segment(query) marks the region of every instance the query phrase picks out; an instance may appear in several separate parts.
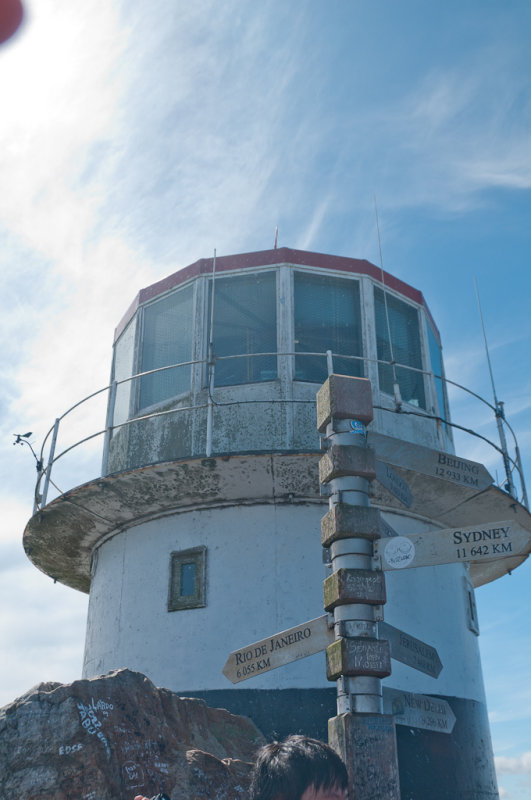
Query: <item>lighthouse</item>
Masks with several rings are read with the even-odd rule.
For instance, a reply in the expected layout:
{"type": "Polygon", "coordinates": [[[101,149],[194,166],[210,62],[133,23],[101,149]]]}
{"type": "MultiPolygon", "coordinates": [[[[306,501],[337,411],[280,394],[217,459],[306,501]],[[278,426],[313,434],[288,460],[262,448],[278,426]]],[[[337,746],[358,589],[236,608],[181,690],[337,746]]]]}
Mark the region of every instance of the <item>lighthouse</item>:
{"type": "MultiPolygon", "coordinates": [[[[116,327],[101,476],[41,505],[28,524],[24,536],[26,552],[37,567],[70,587],[90,594],[83,671],[86,678],[124,667],[143,672],[156,684],[251,717],[268,736],[302,732],[325,738],[327,719],[336,713],[336,688],[326,677],[324,653],[316,653],[232,685],[222,671],[230,652],[323,615],[323,580],[329,573],[327,549],[321,544],[321,521],[330,503],[318,475],[323,443],[316,427],[316,393],[330,373],[370,380],[374,415],[366,439],[376,458],[376,479],[370,482],[370,505],[380,510],[382,540],[462,531],[456,546],[466,548],[475,530],[499,531],[507,519],[530,532],[531,516],[513,495],[496,488],[484,467],[455,452],[439,331],[421,292],[367,261],[284,248],[201,260],[140,291],[116,327]]],[[[502,558],[432,561],[421,567],[386,571],[387,601],[379,613],[381,622],[404,634],[403,647],[438,654],[441,670],[417,669],[404,661],[393,660],[391,674],[383,680],[383,700],[399,715],[394,698],[431,698],[433,719],[441,702],[447,703],[455,720],[448,730],[397,724],[398,758],[403,799],[498,798],[479,653],[474,589],[516,568],[525,556],[509,549],[502,558]]]]}

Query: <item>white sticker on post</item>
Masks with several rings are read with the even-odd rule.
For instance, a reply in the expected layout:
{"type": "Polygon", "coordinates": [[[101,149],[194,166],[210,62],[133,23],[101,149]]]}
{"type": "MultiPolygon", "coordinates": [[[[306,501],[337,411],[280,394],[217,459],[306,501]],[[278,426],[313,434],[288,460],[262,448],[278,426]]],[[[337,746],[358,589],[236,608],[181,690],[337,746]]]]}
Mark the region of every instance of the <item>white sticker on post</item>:
{"type": "Polygon", "coordinates": [[[384,551],[384,559],[392,568],[399,569],[406,567],[412,562],[415,556],[415,548],[413,543],[409,538],[402,536],[398,536],[387,542],[384,551]]]}

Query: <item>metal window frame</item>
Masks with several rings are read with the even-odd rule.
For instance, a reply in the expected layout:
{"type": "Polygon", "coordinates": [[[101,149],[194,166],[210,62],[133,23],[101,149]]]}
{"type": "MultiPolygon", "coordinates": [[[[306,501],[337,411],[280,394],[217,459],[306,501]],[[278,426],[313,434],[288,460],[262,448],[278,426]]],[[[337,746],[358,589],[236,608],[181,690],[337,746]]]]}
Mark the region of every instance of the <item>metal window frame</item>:
{"type": "MultiPolygon", "coordinates": [[[[427,365],[431,363],[429,359],[429,352],[427,348],[427,335],[424,328],[425,321],[425,311],[423,306],[404,298],[405,297],[384,284],[373,282],[374,332],[376,348],[376,354],[378,351],[377,339],[376,306],[376,290],[378,290],[394,300],[406,306],[415,310],[417,317],[417,325],[421,363],[420,369],[424,371],[427,369],[427,365]]],[[[417,409],[421,412],[428,413],[428,405],[431,401],[432,397],[431,388],[426,378],[426,374],[422,374],[422,383],[424,391],[424,396],[425,408],[419,404],[418,407],[408,401],[404,401],[405,406],[409,405],[417,409]]],[[[392,397],[392,395],[385,391],[380,384],[380,364],[377,365],[378,385],[379,390],[385,397],[392,397]]]]}
{"type": "Polygon", "coordinates": [[[206,545],[172,552],[170,556],[168,598],[168,612],[206,607],[206,545]],[[195,587],[194,595],[180,595],[181,569],[182,565],[193,563],[195,567],[195,587]]]}
{"type": "Polygon", "coordinates": [[[447,393],[446,376],[444,363],[442,346],[439,337],[429,319],[425,318],[426,330],[426,346],[430,368],[432,375],[429,382],[433,384],[434,397],[439,414],[442,418],[450,420],[449,403],[447,393]],[[441,372],[441,376],[443,400],[443,408],[440,408],[439,398],[437,390],[435,377],[436,371],[432,363],[429,337],[431,334],[440,352],[441,372]]]}
{"type": "Polygon", "coordinates": [[[298,355],[304,355],[304,352],[298,353],[296,348],[295,337],[295,320],[296,316],[295,297],[295,282],[298,275],[325,278],[334,283],[352,281],[358,284],[359,317],[361,352],[359,358],[364,359],[361,363],[362,376],[367,378],[367,343],[365,310],[364,305],[365,301],[361,275],[357,274],[340,273],[332,270],[322,270],[306,268],[302,265],[291,265],[291,306],[290,351],[294,354],[291,358],[292,364],[292,372],[291,381],[303,384],[318,384],[318,381],[302,380],[296,378],[296,360],[298,355]]]}
{"type": "MultiPolygon", "coordinates": [[[[142,372],[142,352],[143,346],[146,310],[156,305],[169,297],[191,289],[191,298],[192,320],[196,318],[197,292],[197,280],[190,280],[179,286],[161,294],[143,303],[137,310],[138,319],[136,332],[134,368],[137,373],[142,372]]],[[[193,375],[190,367],[190,378],[187,390],[160,400],[148,406],[141,406],[140,399],[142,378],[136,379],[133,383],[130,406],[130,418],[143,413],[147,413],[191,395],[193,375]]],[[[192,322],[192,333],[190,353],[190,360],[194,359],[194,350],[195,344],[193,326],[192,322]]]]}
{"type": "MultiPolygon", "coordinates": [[[[239,271],[225,271],[216,275],[215,282],[219,281],[259,276],[268,273],[274,273],[274,291],[276,314],[276,341],[275,346],[277,354],[276,361],[276,377],[271,379],[271,382],[278,381],[281,377],[281,372],[278,355],[281,332],[281,324],[279,304],[280,286],[282,264],[268,265],[243,272],[239,271]]],[[[210,312],[212,277],[212,273],[206,276],[204,292],[204,328],[205,334],[203,344],[204,359],[207,359],[210,330],[210,312]]],[[[253,385],[269,382],[253,380],[246,382],[215,385],[215,389],[226,389],[234,386],[253,385]]],[[[204,389],[208,386],[208,367],[205,363],[202,385],[204,389]]],[[[240,354],[251,357],[256,356],[260,357],[259,353],[240,354]]]]}

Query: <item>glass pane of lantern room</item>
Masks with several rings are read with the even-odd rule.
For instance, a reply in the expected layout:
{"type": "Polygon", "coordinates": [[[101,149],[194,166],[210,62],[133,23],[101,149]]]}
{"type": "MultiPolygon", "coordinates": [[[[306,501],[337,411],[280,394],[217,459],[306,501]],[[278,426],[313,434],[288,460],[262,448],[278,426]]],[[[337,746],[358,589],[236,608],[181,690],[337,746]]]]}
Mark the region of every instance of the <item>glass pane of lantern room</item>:
{"type": "Polygon", "coordinates": [[[277,356],[276,273],[272,271],[262,273],[215,279],[214,322],[213,349],[217,359],[215,369],[215,385],[222,386],[267,381],[277,379],[277,356]],[[244,357],[223,359],[223,356],[239,355],[244,357]],[[252,355],[261,353],[273,353],[274,355],[252,355]]]}
{"type": "Polygon", "coordinates": [[[115,349],[113,379],[118,382],[125,381],[117,384],[113,418],[113,425],[117,426],[129,419],[130,411],[131,381],[125,380],[134,374],[134,361],[136,326],[136,316],[129,324],[121,334],[115,345],[115,349]]]}
{"type": "MultiPolygon", "coordinates": [[[[189,286],[173,293],[148,306],[144,310],[141,359],[141,372],[191,360],[192,344],[192,313],[193,287],[189,286]]],[[[165,370],[143,377],[140,382],[140,391],[139,408],[145,408],[190,390],[190,365],[165,370]]]]}
{"type": "Polygon", "coordinates": [[[437,376],[441,377],[434,377],[436,393],[438,404],[438,415],[444,419],[447,419],[447,408],[444,387],[442,378],[444,378],[443,366],[441,348],[437,339],[429,323],[427,326],[431,366],[432,372],[437,376]]]}
{"type": "MultiPolygon", "coordinates": [[[[361,325],[359,281],[332,278],[295,272],[294,279],[295,335],[295,349],[297,353],[325,353],[330,349],[334,355],[333,364],[335,373],[359,377],[364,375],[363,361],[351,358],[341,358],[341,356],[363,356],[361,325]]],[[[297,355],[295,361],[295,380],[322,383],[328,378],[326,356],[297,355]]]]}
{"type": "MultiPolygon", "coordinates": [[[[418,314],[417,309],[386,292],[389,326],[395,363],[423,369],[421,351],[418,314]]],[[[396,375],[403,401],[425,409],[424,377],[422,373],[396,366],[396,375]]],[[[380,361],[391,361],[391,352],[383,291],[375,287],[374,292],[377,345],[377,356],[380,361]]],[[[378,364],[380,390],[393,396],[393,374],[391,365],[378,364]]]]}

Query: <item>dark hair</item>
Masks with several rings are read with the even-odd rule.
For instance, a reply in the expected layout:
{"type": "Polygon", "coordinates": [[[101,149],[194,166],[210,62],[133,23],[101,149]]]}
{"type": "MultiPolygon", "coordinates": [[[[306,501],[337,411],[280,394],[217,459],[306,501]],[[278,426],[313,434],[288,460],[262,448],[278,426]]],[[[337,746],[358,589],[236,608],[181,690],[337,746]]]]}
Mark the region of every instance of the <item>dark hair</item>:
{"type": "Polygon", "coordinates": [[[301,735],[293,735],[280,742],[273,742],[264,746],[259,752],[252,776],[250,791],[250,800],[274,800],[279,797],[285,800],[299,800],[306,789],[312,786],[317,790],[326,790],[336,788],[347,789],[348,779],[346,768],[338,754],[324,742],[301,735]]]}

